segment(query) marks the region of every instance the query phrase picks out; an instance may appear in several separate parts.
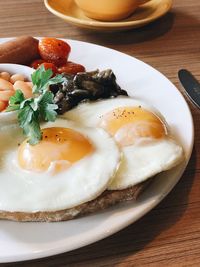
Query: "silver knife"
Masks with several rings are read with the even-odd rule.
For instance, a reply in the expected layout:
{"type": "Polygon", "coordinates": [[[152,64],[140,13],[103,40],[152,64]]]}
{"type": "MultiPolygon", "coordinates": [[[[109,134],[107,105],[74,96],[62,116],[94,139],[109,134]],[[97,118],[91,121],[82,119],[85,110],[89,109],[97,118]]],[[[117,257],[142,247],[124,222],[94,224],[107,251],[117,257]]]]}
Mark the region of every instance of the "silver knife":
{"type": "Polygon", "coordinates": [[[188,96],[195,105],[199,108],[200,108],[200,84],[197,80],[189,71],[185,69],[181,69],[180,71],[179,69],[178,76],[180,81],[186,92],[188,96]]]}

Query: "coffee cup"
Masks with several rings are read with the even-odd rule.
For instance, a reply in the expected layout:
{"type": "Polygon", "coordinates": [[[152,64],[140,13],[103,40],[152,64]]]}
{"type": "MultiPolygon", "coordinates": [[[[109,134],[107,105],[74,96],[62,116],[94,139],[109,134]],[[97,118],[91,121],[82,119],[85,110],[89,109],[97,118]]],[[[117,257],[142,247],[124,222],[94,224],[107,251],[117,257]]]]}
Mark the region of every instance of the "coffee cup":
{"type": "Polygon", "coordinates": [[[103,21],[115,21],[123,19],[127,17],[133,13],[139,6],[151,0],[74,0],[77,5],[84,13],[87,17],[98,20],[103,21]]]}

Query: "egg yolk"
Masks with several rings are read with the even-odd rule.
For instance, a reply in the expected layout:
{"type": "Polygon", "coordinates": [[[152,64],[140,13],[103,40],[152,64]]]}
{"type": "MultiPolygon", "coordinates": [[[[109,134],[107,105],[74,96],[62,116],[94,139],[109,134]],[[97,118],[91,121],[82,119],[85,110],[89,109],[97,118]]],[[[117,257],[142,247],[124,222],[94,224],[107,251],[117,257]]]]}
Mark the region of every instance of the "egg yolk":
{"type": "Polygon", "coordinates": [[[167,133],[167,129],[161,119],[153,113],[139,106],[140,107],[123,107],[117,108],[107,113],[101,117],[100,126],[113,136],[114,136],[116,140],[121,146],[125,146],[133,144],[137,140],[142,137],[151,138],[156,138],[156,139],[164,137],[167,133]]]}
{"type": "Polygon", "coordinates": [[[51,128],[47,128],[42,130],[42,140],[38,144],[34,145],[30,145],[26,140],[19,146],[18,153],[18,162],[21,168],[28,170],[33,171],[39,172],[48,170],[49,168],[53,168],[53,173],[56,173],[68,168],[74,163],[91,153],[94,149],[93,145],[89,141],[88,139],[78,132],[68,128],[53,127],[51,128]]]}

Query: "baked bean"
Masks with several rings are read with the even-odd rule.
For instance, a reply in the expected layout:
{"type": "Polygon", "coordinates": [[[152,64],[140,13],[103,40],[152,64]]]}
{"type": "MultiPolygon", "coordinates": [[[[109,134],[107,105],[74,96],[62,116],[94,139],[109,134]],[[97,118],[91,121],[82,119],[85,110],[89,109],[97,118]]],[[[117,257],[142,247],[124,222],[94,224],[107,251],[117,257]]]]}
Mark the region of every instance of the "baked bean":
{"type": "Polygon", "coordinates": [[[9,99],[13,94],[14,96],[15,91],[13,90],[0,90],[0,101],[9,101],[9,99]]]}
{"type": "Polygon", "coordinates": [[[18,89],[22,91],[24,95],[25,98],[29,98],[33,96],[32,93],[32,89],[33,85],[32,82],[27,82],[24,75],[22,74],[18,74],[18,73],[11,75],[7,72],[1,72],[0,75],[0,112],[6,109],[9,100],[12,95],[14,95],[16,89],[17,90],[18,89]]]}
{"type": "Polygon", "coordinates": [[[13,90],[13,86],[12,83],[11,83],[8,81],[1,78],[0,79],[0,90],[13,90]]]}
{"type": "Polygon", "coordinates": [[[32,82],[25,82],[27,85],[31,87],[32,90],[33,84],[32,82]]]}
{"type": "Polygon", "coordinates": [[[0,102],[0,111],[2,111],[6,108],[7,104],[7,102],[1,101],[0,102]]]}
{"type": "Polygon", "coordinates": [[[4,79],[5,80],[10,81],[10,74],[7,72],[1,72],[0,74],[0,78],[4,79]]]}
{"type": "Polygon", "coordinates": [[[14,84],[16,81],[25,81],[25,79],[24,75],[20,74],[15,74],[10,77],[10,82],[14,84]]]}
{"type": "Polygon", "coordinates": [[[23,93],[25,98],[31,98],[33,96],[32,93],[32,87],[27,84],[26,82],[22,81],[16,81],[13,86],[14,86],[14,89],[17,90],[21,90],[23,93]]]}

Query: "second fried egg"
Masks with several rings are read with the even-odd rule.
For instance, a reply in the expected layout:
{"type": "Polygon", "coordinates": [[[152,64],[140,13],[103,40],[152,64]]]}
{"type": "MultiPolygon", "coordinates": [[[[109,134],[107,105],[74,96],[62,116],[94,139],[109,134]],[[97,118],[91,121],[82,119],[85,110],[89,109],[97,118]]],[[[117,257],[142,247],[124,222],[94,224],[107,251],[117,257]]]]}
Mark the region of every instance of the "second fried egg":
{"type": "Polygon", "coordinates": [[[116,141],[122,152],[123,158],[118,171],[113,181],[107,188],[111,190],[117,190],[124,189],[137,184],[161,172],[172,168],[178,164],[183,160],[183,148],[174,140],[169,131],[169,127],[160,113],[154,108],[141,101],[126,97],[117,97],[119,98],[103,100],[91,103],[83,103],[76,108],[65,113],[64,117],[90,127],[100,127],[107,131],[116,141]]]}

